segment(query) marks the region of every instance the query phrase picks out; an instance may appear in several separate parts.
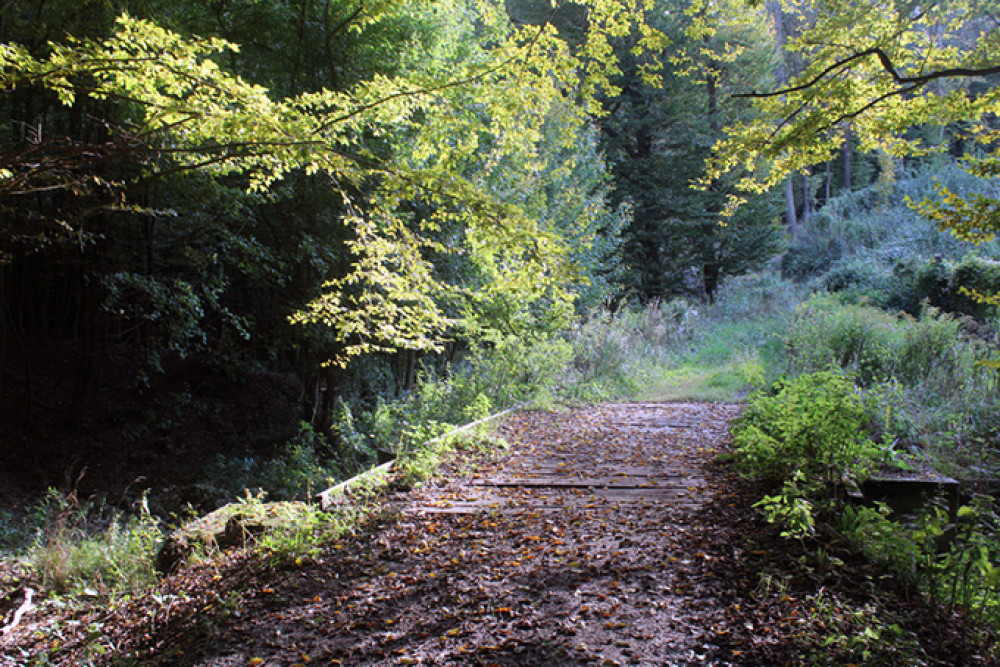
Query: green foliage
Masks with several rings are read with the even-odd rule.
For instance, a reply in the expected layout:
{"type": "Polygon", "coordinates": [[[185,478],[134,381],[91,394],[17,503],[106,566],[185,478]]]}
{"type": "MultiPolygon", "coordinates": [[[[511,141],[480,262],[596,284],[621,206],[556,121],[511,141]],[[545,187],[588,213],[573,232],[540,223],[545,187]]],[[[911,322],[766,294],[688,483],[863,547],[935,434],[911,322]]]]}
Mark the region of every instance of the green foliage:
{"type": "MultiPolygon", "coordinates": [[[[206,477],[225,499],[233,499],[241,497],[247,489],[262,489],[271,498],[277,500],[308,500],[315,493],[346,477],[339,461],[332,456],[333,450],[325,437],[317,432],[307,423],[302,422],[298,435],[286,443],[275,456],[265,459],[250,457],[230,457],[220,454],[214,463],[209,466],[206,477]]],[[[339,460],[350,460],[346,455],[339,460]]]]}
{"type": "Polygon", "coordinates": [[[832,364],[856,372],[863,385],[890,379],[907,384],[915,384],[927,379],[932,372],[943,365],[954,367],[958,373],[968,370],[976,358],[976,345],[960,345],[961,322],[955,318],[926,307],[919,318],[889,314],[870,306],[841,303],[836,297],[818,296],[801,305],[792,320],[786,338],[788,359],[791,367],[802,373],[824,368],[832,364]]]}
{"type": "Polygon", "coordinates": [[[996,392],[997,374],[981,363],[991,356],[990,346],[963,333],[964,321],[926,307],[919,318],[889,314],[875,307],[843,303],[833,296],[814,297],[799,308],[785,326],[782,366],[787,374],[809,373],[836,365],[856,375],[864,392],[868,423],[873,433],[881,433],[883,437],[900,438],[902,442],[916,448],[939,468],[957,474],[963,467],[982,471],[996,465],[997,428],[987,415],[1000,406],[996,392]]]}
{"type": "Polygon", "coordinates": [[[107,596],[118,596],[136,592],[156,581],[154,557],[164,536],[157,520],[151,516],[143,500],[138,512],[130,517],[114,511],[101,513],[98,509],[79,504],[74,494],[65,495],[51,489],[47,497],[33,510],[40,527],[35,543],[28,551],[26,560],[37,573],[46,590],[60,594],[81,594],[107,596]]]}
{"type": "Polygon", "coordinates": [[[977,495],[972,503],[959,508],[953,519],[941,500],[926,506],[911,522],[903,523],[892,518],[887,508],[880,506],[875,508],[846,506],[838,524],[838,531],[867,556],[896,574],[913,590],[918,591],[950,610],[961,609],[975,629],[994,631],[1000,626],[1000,603],[996,594],[1000,588],[1000,550],[997,546],[996,535],[1000,528],[994,499],[977,495]]]}
{"type": "Polygon", "coordinates": [[[795,637],[800,640],[802,664],[811,665],[844,664],[923,664],[924,658],[918,636],[912,631],[906,630],[897,623],[888,623],[884,620],[888,614],[873,603],[858,604],[839,599],[822,589],[804,600],[808,615],[800,622],[807,627],[818,628],[818,632],[804,631],[795,637]]]}
{"type": "MultiPolygon", "coordinates": [[[[876,305],[892,310],[904,310],[917,315],[922,300],[928,297],[933,305],[950,310],[950,306],[935,296],[936,282],[920,275],[936,266],[940,269],[973,253],[986,257],[997,258],[997,242],[977,245],[944,234],[912,208],[910,202],[928,197],[942,184],[962,193],[993,192],[997,186],[992,180],[975,178],[960,168],[952,159],[926,158],[906,169],[899,169],[891,193],[881,194],[871,185],[834,196],[799,230],[782,259],[782,270],[785,276],[799,281],[818,279],[830,289],[850,291],[853,298],[867,297],[876,305]],[[834,273],[832,277],[823,277],[828,272],[834,273]]],[[[950,275],[938,278],[947,282],[950,275]]]]}
{"type": "MultiPolygon", "coordinates": [[[[213,6],[142,0],[117,19],[105,3],[80,11],[59,0],[30,11],[4,7],[5,44],[0,55],[0,107],[13,121],[2,131],[0,261],[18,263],[13,272],[30,290],[4,279],[4,298],[20,293],[0,333],[0,356],[9,357],[6,341],[59,338],[85,352],[76,381],[78,397],[96,396],[127,354],[136,378],[152,388],[159,373],[175,374],[178,358],[202,355],[235,377],[249,369],[294,370],[302,380],[311,422],[322,431],[332,424],[336,392],[348,400],[394,394],[411,380],[385,379],[381,353],[404,349],[433,353],[510,336],[552,335],[568,323],[575,305],[593,309],[618,288],[617,251],[630,207],[607,205],[608,179],[592,122],[596,96],[614,93],[609,78],[617,69],[607,40],[643,22],[645,2],[588,2],[587,19],[570,45],[543,20],[533,25],[512,22],[503,3],[396,1],[358,8],[348,3],[281,3],[226,0],[213,6]],[[52,331],[19,331],[20,323],[54,326],[52,331]],[[341,372],[319,367],[330,360],[353,365],[341,372]],[[48,298],[58,284],[63,297],[48,298]]],[[[640,24],[635,47],[655,53],[665,43],[658,31],[640,24]]],[[[368,441],[346,448],[347,466],[357,466],[372,453],[368,441]]],[[[79,398],[73,421],[86,413],[79,398]]]]}
{"type": "Polygon", "coordinates": [[[896,262],[894,266],[884,263],[876,257],[856,255],[849,259],[838,261],[822,276],[821,283],[826,290],[840,294],[847,300],[857,303],[867,302],[889,311],[901,310],[916,316],[926,304],[950,313],[969,315],[985,323],[996,316],[996,307],[976,296],[991,293],[1000,288],[1000,263],[970,254],[957,263],[916,257],[896,262]]]}
{"type": "Polygon", "coordinates": [[[311,504],[299,504],[293,510],[291,505],[279,503],[269,503],[270,511],[265,508],[263,494],[255,495],[248,493],[239,499],[240,512],[250,516],[269,516],[270,525],[253,540],[253,548],[262,553],[270,566],[300,566],[318,557],[329,542],[355,530],[372,508],[362,504],[347,503],[326,512],[311,504]]]}
{"type": "Polygon", "coordinates": [[[781,534],[783,537],[801,539],[814,534],[815,530],[814,504],[807,497],[812,493],[806,489],[814,486],[801,470],[796,470],[791,479],[784,482],[781,494],[766,495],[753,506],[762,510],[769,523],[779,523],[785,527],[781,534]]]}
{"type": "Polygon", "coordinates": [[[951,296],[955,305],[950,309],[956,312],[965,313],[982,320],[995,317],[998,312],[998,304],[987,296],[1000,293],[1000,262],[980,257],[969,255],[954,267],[949,284],[951,296]]]}
{"type": "Polygon", "coordinates": [[[745,474],[777,482],[788,480],[797,481],[800,474],[811,488],[832,488],[838,486],[848,477],[855,481],[863,480],[873,467],[885,457],[882,449],[865,436],[865,408],[849,376],[833,369],[805,374],[774,386],[771,395],[759,393],[751,398],[748,411],[735,422],[733,432],[738,459],[745,474]]]}

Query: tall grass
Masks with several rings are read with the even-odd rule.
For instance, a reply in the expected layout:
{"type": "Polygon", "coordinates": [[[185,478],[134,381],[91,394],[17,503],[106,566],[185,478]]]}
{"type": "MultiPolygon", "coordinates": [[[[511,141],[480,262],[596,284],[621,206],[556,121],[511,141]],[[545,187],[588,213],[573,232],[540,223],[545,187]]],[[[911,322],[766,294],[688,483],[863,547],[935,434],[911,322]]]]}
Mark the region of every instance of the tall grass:
{"type": "Polygon", "coordinates": [[[25,560],[38,577],[46,590],[60,594],[79,593],[104,597],[113,597],[136,592],[157,580],[153,560],[163,536],[159,522],[150,514],[145,502],[141,502],[135,513],[127,514],[103,507],[81,504],[74,493],[62,494],[52,489],[33,511],[37,534],[33,544],[27,549],[25,560]]]}
{"type": "Polygon", "coordinates": [[[891,435],[942,470],[965,477],[1000,474],[1000,430],[995,418],[1000,409],[997,372],[981,364],[996,353],[995,346],[964,333],[964,320],[928,307],[918,317],[889,313],[871,306],[847,303],[833,295],[820,295],[806,302],[789,317],[783,337],[783,372],[792,376],[837,366],[853,374],[868,403],[870,428],[879,435],[891,435]]]}

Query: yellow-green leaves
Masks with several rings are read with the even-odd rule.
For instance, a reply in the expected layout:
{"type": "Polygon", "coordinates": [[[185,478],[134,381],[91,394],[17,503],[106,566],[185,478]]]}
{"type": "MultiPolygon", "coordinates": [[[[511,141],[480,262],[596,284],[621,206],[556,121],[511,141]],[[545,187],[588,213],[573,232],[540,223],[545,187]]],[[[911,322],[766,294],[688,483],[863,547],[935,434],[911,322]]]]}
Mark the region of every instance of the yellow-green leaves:
{"type": "Polygon", "coordinates": [[[909,3],[888,0],[875,7],[846,0],[824,0],[819,6],[799,0],[782,2],[786,23],[795,27],[785,48],[802,67],[786,86],[776,91],[747,86],[746,95],[754,99],[760,117],[728,128],[728,138],[718,144],[708,167],[711,176],[747,167],[753,175],[742,184],[747,191],[760,191],[779,183],[790,173],[827,161],[843,144],[847,126],[863,150],[882,150],[893,156],[920,155],[937,148],[905,136],[908,129],[923,124],[941,124],[979,119],[1000,101],[1000,92],[995,87],[970,96],[967,83],[1000,64],[997,30],[984,12],[984,3],[974,0],[922,7],[916,12],[909,3]]]}
{"type": "MultiPolygon", "coordinates": [[[[47,57],[33,58],[17,44],[0,47],[0,89],[27,84],[53,91],[68,106],[82,95],[120,105],[122,121],[110,128],[120,146],[147,167],[142,180],[194,169],[215,176],[241,174],[250,190],[264,191],[293,171],[329,175],[330,187],[340,190],[350,212],[344,221],[354,230],[349,249],[354,263],[346,275],[327,284],[324,295],[291,319],[331,326],[349,358],[356,353],[400,348],[432,350],[461,328],[461,311],[478,302],[515,304],[522,314],[541,301],[558,310],[571,301],[568,286],[575,274],[559,230],[539,219],[546,199],[544,177],[552,156],[539,149],[544,142],[570,147],[600,107],[596,95],[615,91],[610,79],[619,72],[609,39],[637,33],[637,50],[655,52],[667,38],[641,21],[653,4],[647,0],[585,0],[581,38],[571,44],[548,22],[515,26],[508,18],[505,3],[494,0],[378,0],[364,3],[347,28],[362,37],[393,21],[413,26],[409,43],[384,45],[398,53],[398,63],[386,73],[369,74],[341,90],[321,89],[282,99],[226,70],[221,64],[238,46],[222,39],[185,37],[148,21],[122,16],[110,38],[68,40],[50,46],[47,57]],[[475,276],[445,277],[438,266],[450,255],[462,257],[475,276]],[[543,135],[545,123],[558,128],[543,135]]],[[[2,165],[14,180],[33,177],[2,165]]]]}

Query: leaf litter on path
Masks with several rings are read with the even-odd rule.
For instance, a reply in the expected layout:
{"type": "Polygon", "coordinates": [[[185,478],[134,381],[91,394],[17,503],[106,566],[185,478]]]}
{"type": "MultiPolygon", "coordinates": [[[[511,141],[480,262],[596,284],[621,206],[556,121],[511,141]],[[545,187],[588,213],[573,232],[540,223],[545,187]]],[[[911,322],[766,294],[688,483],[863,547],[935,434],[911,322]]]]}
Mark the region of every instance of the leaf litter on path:
{"type": "MultiPolygon", "coordinates": [[[[511,452],[470,475],[445,477],[418,489],[390,497],[381,519],[350,538],[328,545],[322,555],[300,567],[273,571],[245,551],[219,563],[190,568],[166,580],[157,595],[172,602],[166,612],[147,598],[133,602],[102,620],[111,660],[130,659],[145,665],[724,665],[803,664],[802,642],[805,590],[858,586],[849,576],[833,581],[803,576],[794,544],[779,538],[750,507],[754,496],[715,460],[728,446],[728,423],[740,409],[726,404],[652,404],[596,405],[557,413],[524,411],[510,416],[501,429],[511,452]],[[760,582],[776,568],[785,588],[762,591],[760,582]]],[[[77,649],[53,653],[54,664],[76,664],[87,647],[81,640],[77,649]]]]}

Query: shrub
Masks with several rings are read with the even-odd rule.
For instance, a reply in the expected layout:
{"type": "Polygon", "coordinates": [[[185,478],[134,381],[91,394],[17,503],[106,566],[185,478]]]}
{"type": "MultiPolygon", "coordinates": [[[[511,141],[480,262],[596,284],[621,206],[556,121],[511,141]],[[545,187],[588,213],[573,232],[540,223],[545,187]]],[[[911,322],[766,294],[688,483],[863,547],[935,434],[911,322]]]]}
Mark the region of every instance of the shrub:
{"type": "Polygon", "coordinates": [[[316,492],[331,485],[346,476],[337,460],[343,461],[346,457],[334,457],[332,449],[325,436],[316,432],[307,422],[300,423],[299,433],[285,444],[276,456],[267,459],[218,455],[214,463],[210,465],[206,476],[225,499],[231,500],[242,496],[246,489],[263,489],[270,498],[277,500],[306,499],[316,492]]]}
{"type": "Polygon", "coordinates": [[[834,239],[818,243],[813,239],[799,240],[786,251],[782,258],[781,265],[782,276],[788,279],[800,281],[820,275],[827,271],[831,266],[843,256],[844,250],[842,243],[834,239]]]}
{"type": "Polygon", "coordinates": [[[728,277],[721,285],[714,302],[707,312],[709,317],[733,320],[742,319],[757,319],[761,317],[789,311],[803,300],[803,288],[773,272],[759,272],[736,277],[728,277]]]}
{"type": "Polygon", "coordinates": [[[982,321],[997,314],[997,307],[973,297],[972,291],[987,296],[1000,293],[1000,262],[969,255],[954,267],[949,284],[952,310],[970,315],[982,321]]]}
{"type": "Polygon", "coordinates": [[[802,375],[790,381],[777,383],[770,394],[760,392],[751,397],[749,410],[735,422],[733,432],[738,459],[745,474],[775,482],[792,480],[799,475],[804,475],[806,483],[828,488],[837,486],[848,473],[856,480],[865,477],[875,463],[883,458],[879,447],[864,435],[865,411],[864,406],[850,378],[838,370],[828,370],[802,375]]]}
{"type": "Polygon", "coordinates": [[[835,366],[856,372],[861,385],[870,384],[873,380],[888,376],[894,363],[894,342],[898,318],[871,307],[847,304],[829,296],[818,296],[808,301],[795,312],[785,337],[788,359],[794,372],[812,372],[835,366]]]}

